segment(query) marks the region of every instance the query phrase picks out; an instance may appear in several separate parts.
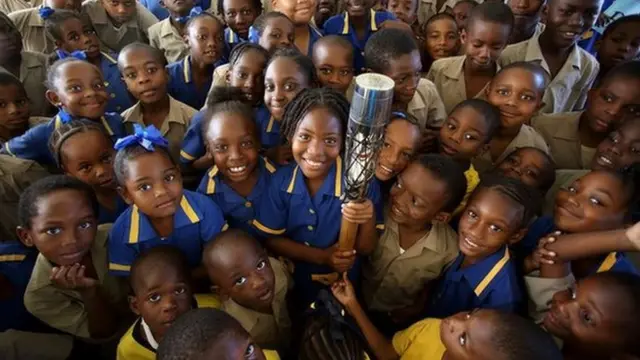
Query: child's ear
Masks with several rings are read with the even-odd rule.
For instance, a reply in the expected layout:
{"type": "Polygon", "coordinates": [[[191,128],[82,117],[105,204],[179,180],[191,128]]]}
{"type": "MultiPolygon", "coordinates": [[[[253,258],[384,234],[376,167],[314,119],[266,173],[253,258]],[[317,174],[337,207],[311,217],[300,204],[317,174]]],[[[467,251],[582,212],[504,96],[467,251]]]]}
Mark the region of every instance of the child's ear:
{"type": "Polygon", "coordinates": [[[277,9],[278,4],[278,0],[270,0],[271,4],[272,10],[277,11],[276,9],[277,9]]]}
{"type": "Polygon", "coordinates": [[[548,17],[548,10],[549,10],[547,2],[545,1],[544,5],[542,6],[541,17],[540,22],[544,24],[545,22],[546,24],[546,20],[548,17]]]}
{"type": "Polygon", "coordinates": [[[452,216],[452,214],[447,212],[438,212],[434,217],[435,220],[443,223],[447,223],[451,220],[452,216]]]}
{"type": "Polygon", "coordinates": [[[117,192],[128,205],[133,205],[133,201],[130,195],[124,186],[120,186],[120,184],[117,188],[117,192]]]}
{"type": "Polygon", "coordinates": [[[230,86],[230,71],[227,71],[225,74],[225,83],[228,85],[226,86],[230,86]]]}
{"type": "Polygon", "coordinates": [[[131,310],[135,315],[140,316],[139,306],[137,298],[134,296],[128,296],[128,298],[129,306],[131,310]]]}
{"type": "Polygon", "coordinates": [[[465,28],[460,31],[460,41],[463,46],[465,44],[467,39],[466,38],[467,36],[465,28]]]}
{"type": "Polygon", "coordinates": [[[60,98],[55,91],[48,90],[45,92],[45,96],[48,101],[54,106],[59,109],[62,105],[60,98]]]}
{"type": "Polygon", "coordinates": [[[513,245],[513,244],[517,243],[522,240],[522,238],[526,235],[528,231],[528,227],[526,227],[521,229],[512,236],[509,240],[509,245],[513,245]]]}
{"type": "Polygon", "coordinates": [[[32,237],[28,229],[22,226],[18,226],[16,229],[16,233],[20,241],[27,247],[32,247],[34,246],[32,237]]]}

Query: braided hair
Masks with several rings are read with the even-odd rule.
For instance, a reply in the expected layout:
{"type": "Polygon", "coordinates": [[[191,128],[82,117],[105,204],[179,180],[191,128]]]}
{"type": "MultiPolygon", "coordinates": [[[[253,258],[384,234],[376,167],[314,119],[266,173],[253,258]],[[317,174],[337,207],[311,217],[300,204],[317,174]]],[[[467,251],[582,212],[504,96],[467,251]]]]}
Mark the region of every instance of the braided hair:
{"type": "Polygon", "coordinates": [[[251,51],[256,51],[266,59],[269,59],[269,54],[266,49],[257,44],[252,43],[248,42],[244,42],[239,44],[234,47],[230,54],[229,61],[229,65],[231,68],[236,65],[237,62],[247,53],[251,51]]]}
{"type": "Polygon", "coordinates": [[[341,123],[341,134],[343,139],[345,137],[350,106],[344,95],[332,89],[326,88],[303,89],[290,103],[286,105],[284,115],[280,125],[281,127],[281,136],[286,140],[291,139],[297,129],[299,124],[302,120],[311,110],[322,107],[330,111],[341,123]]]}
{"type": "Polygon", "coordinates": [[[297,64],[300,70],[300,72],[307,78],[307,82],[310,86],[314,86],[319,83],[316,71],[315,66],[312,61],[308,56],[304,55],[295,47],[291,46],[291,47],[280,48],[275,51],[269,60],[265,68],[265,72],[273,62],[279,58],[286,58],[291,60],[297,64]]]}
{"type": "Polygon", "coordinates": [[[65,142],[73,136],[80,133],[86,133],[91,131],[95,131],[100,133],[107,139],[109,143],[113,142],[103,126],[97,122],[82,118],[83,119],[75,119],[59,125],[50,136],[48,145],[51,153],[52,153],[58,167],[63,168],[61,149],[65,142]]]}

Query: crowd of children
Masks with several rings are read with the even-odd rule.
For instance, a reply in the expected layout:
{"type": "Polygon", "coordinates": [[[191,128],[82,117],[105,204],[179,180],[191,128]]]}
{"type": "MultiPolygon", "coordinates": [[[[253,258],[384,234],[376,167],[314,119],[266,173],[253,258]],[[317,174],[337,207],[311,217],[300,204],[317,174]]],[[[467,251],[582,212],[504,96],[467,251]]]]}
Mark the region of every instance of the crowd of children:
{"type": "Polygon", "coordinates": [[[100,360],[261,359],[553,360],[557,359],[640,360],[640,187],[640,13],[603,14],[610,0],[83,0],[2,0],[0,4],[0,359],[96,359],[100,360]],[[393,80],[393,101],[373,174],[361,201],[345,201],[349,112],[357,75],[376,72],[393,80]],[[353,234],[353,248],[344,247],[345,223],[353,234]],[[593,37],[597,28],[597,41],[584,50],[580,44],[593,37]]]}

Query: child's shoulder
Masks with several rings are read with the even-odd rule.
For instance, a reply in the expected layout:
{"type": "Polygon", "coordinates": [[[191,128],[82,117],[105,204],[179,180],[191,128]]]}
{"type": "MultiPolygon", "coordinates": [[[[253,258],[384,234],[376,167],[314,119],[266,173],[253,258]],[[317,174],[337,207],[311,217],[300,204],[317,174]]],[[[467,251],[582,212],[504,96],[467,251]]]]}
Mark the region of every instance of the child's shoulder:
{"type": "Polygon", "coordinates": [[[273,173],[272,178],[272,184],[276,184],[281,185],[288,184],[294,180],[294,176],[300,171],[296,162],[292,162],[279,168],[273,173]]]}
{"type": "Polygon", "coordinates": [[[9,18],[13,21],[17,28],[21,28],[25,26],[25,25],[29,25],[33,23],[39,24],[43,24],[44,22],[40,17],[38,12],[39,8],[27,8],[29,9],[24,9],[13,12],[8,14],[9,18]]]}
{"type": "Polygon", "coordinates": [[[151,360],[155,359],[155,353],[149,349],[140,341],[138,333],[140,332],[141,326],[141,317],[134,322],[134,323],[121,338],[118,344],[117,351],[117,359],[128,359],[151,360]]]}
{"type": "Polygon", "coordinates": [[[580,117],[583,113],[583,111],[579,111],[575,112],[562,112],[549,114],[545,113],[540,114],[531,119],[531,125],[534,129],[539,130],[549,128],[557,129],[562,128],[571,128],[575,127],[580,117]]]}
{"type": "Polygon", "coordinates": [[[170,96],[169,95],[170,103],[170,119],[179,120],[175,117],[180,117],[186,119],[188,124],[192,118],[198,113],[198,110],[170,96]]]}
{"type": "Polygon", "coordinates": [[[106,24],[109,20],[106,11],[103,6],[100,0],[86,0],[82,2],[82,13],[88,15],[91,19],[92,23],[106,24]]]}
{"type": "Polygon", "coordinates": [[[466,57],[465,55],[456,56],[439,59],[433,62],[430,69],[430,72],[445,72],[445,74],[449,73],[453,70],[456,74],[460,73],[466,57]]]}
{"type": "Polygon", "coordinates": [[[344,13],[339,13],[333,16],[326,20],[323,26],[325,33],[330,34],[342,33],[343,27],[345,23],[345,18],[346,12],[342,12],[344,13]]]}
{"type": "Polygon", "coordinates": [[[537,41],[538,38],[534,36],[533,38],[519,42],[519,43],[512,44],[506,47],[500,56],[499,61],[498,61],[501,66],[505,66],[511,63],[519,61],[523,61],[526,55],[529,45],[530,41],[537,41]],[[535,38],[536,40],[532,40],[535,38]]]}
{"type": "Polygon", "coordinates": [[[534,147],[543,151],[549,154],[549,150],[547,142],[545,140],[544,136],[533,127],[527,124],[523,124],[517,137],[513,141],[512,145],[517,148],[524,147],[534,147]]]}

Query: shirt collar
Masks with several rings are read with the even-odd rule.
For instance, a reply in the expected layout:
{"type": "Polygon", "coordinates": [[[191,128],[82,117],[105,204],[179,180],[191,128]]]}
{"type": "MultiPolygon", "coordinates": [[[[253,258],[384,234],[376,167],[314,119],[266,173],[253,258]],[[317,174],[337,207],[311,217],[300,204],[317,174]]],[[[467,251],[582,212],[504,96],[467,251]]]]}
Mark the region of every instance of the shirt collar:
{"type": "MultiPolygon", "coordinates": [[[[217,167],[218,166],[214,166],[207,172],[208,180],[206,190],[206,194],[210,195],[211,194],[218,193],[226,191],[230,189],[222,180],[221,175],[217,167]]],[[[266,178],[272,175],[276,170],[275,166],[267,159],[263,157],[260,157],[258,163],[259,170],[260,172],[259,179],[254,188],[255,189],[259,189],[262,185],[266,183],[266,178]]]]}
{"type": "MultiPolygon", "coordinates": [[[[434,221],[429,232],[416,241],[412,247],[406,250],[405,255],[408,250],[420,250],[427,249],[434,252],[441,252],[443,249],[442,241],[446,239],[446,234],[443,226],[448,226],[447,224],[434,221]]],[[[399,235],[398,224],[388,217],[385,223],[385,230],[389,229],[394,232],[399,240],[399,235]]]]}
{"type": "Polygon", "coordinates": [[[31,10],[29,15],[28,24],[29,26],[34,27],[44,27],[44,20],[40,17],[39,12],[40,9],[44,7],[44,5],[41,5],[37,7],[32,9],[31,10]]]}
{"type": "MultiPolygon", "coordinates": [[[[479,262],[459,271],[460,275],[465,278],[474,290],[476,296],[480,297],[493,280],[510,260],[510,254],[508,248],[506,246],[491,255],[483,259],[479,262]]],[[[459,267],[464,259],[464,255],[460,254],[454,264],[455,267],[459,267]]]]}
{"type": "Polygon", "coordinates": [[[39,58],[32,53],[27,52],[22,50],[21,54],[20,75],[27,75],[28,69],[43,67],[44,65],[39,58]]]}
{"type": "Polygon", "coordinates": [[[102,57],[102,61],[109,63],[111,65],[117,65],[117,61],[116,58],[105,52],[101,52],[102,57]]]}
{"type": "Polygon", "coordinates": [[[173,36],[180,36],[180,35],[177,29],[173,26],[171,22],[171,18],[170,17],[163,21],[163,22],[160,28],[160,36],[161,38],[173,36]]]}
{"type": "Polygon", "coordinates": [[[465,55],[460,56],[452,57],[448,66],[443,70],[443,74],[447,77],[451,79],[456,79],[456,80],[460,79],[463,75],[463,68],[466,57],[465,55]]]}
{"type": "MultiPolygon", "coordinates": [[[[186,126],[188,125],[185,120],[180,110],[181,103],[169,95],[168,94],[170,102],[169,107],[169,112],[163,122],[160,130],[163,136],[166,136],[170,128],[169,123],[174,123],[186,126]]],[[[139,101],[123,116],[123,123],[137,123],[144,126],[141,104],[139,101]]]]}
{"type": "Polygon", "coordinates": [[[191,68],[190,55],[189,55],[184,58],[183,63],[183,74],[184,82],[187,83],[191,83],[192,76],[191,72],[191,68]]]}
{"type": "Polygon", "coordinates": [[[407,106],[407,109],[410,114],[413,111],[423,109],[427,107],[427,104],[425,103],[423,98],[420,93],[421,85],[427,79],[420,79],[417,87],[413,97],[407,106]]]}
{"type": "Polygon", "coordinates": [[[567,118],[563,119],[558,119],[557,126],[554,136],[555,138],[567,140],[574,141],[579,139],[578,135],[578,131],[580,119],[584,111],[579,112],[574,112],[568,114],[567,118]]]}
{"type": "MultiPolygon", "coordinates": [[[[332,195],[339,198],[342,194],[342,174],[343,170],[342,159],[339,155],[333,164],[320,189],[319,188],[319,193],[327,195],[332,195]]],[[[286,185],[285,190],[289,193],[302,194],[308,191],[304,179],[304,175],[297,164],[293,169],[291,179],[286,185]]]]}
{"type": "MultiPolygon", "coordinates": [[[[526,50],[525,61],[538,61],[543,68],[549,72],[550,72],[549,66],[546,62],[542,53],[539,41],[542,32],[533,35],[533,37],[528,41],[526,50]]],[[[573,68],[579,71],[581,70],[580,51],[579,47],[574,44],[572,50],[567,59],[566,62],[570,64],[573,68]]]]}
{"type": "Polygon", "coordinates": [[[225,35],[225,39],[227,43],[235,43],[239,41],[239,37],[231,28],[227,27],[224,31],[225,35]]]}
{"type": "Polygon", "coordinates": [[[610,252],[605,259],[601,262],[596,271],[597,273],[610,271],[617,262],[618,260],[618,253],[616,252],[610,252]]]}
{"type": "MultiPolygon", "coordinates": [[[[135,244],[144,241],[154,239],[159,237],[155,231],[150,221],[146,215],[140,212],[137,206],[133,204],[130,219],[130,226],[128,244],[135,244]]],[[[196,207],[194,207],[192,202],[187,199],[186,195],[183,194],[179,207],[174,215],[174,229],[173,233],[175,233],[178,228],[197,223],[202,219],[202,212],[196,207]]]]}
{"type": "MultiPolygon", "coordinates": [[[[377,31],[378,29],[375,19],[376,12],[372,9],[370,11],[369,27],[370,31],[377,31]]],[[[349,17],[348,12],[345,11],[344,16],[344,22],[342,32],[343,35],[349,34],[350,28],[349,17]]]]}

